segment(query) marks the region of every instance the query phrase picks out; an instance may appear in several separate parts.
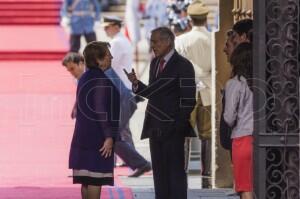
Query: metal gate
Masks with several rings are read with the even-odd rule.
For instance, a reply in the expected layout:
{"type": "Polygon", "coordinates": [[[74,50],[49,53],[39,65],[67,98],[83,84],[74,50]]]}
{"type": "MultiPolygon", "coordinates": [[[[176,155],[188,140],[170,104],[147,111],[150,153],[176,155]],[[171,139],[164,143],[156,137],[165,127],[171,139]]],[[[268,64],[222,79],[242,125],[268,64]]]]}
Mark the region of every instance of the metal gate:
{"type": "Polygon", "coordinates": [[[255,120],[254,129],[254,188],[256,199],[300,199],[299,190],[299,21],[299,0],[254,0],[254,84],[255,88],[254,95],[254,116],[255,120]]]}

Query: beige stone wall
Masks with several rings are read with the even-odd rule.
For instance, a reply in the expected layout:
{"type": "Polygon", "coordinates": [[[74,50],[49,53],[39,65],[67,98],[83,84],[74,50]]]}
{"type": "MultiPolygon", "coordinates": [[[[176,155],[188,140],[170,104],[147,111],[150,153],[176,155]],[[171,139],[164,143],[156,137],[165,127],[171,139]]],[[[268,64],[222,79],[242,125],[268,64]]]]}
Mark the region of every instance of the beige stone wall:
{"type": "Polygon", "coordinates": [[[231,69],[226,57],[223,51],[224,46],[226,37],[226,31],[231,28],[234,22],[246,18],[251,18],[253,11],[253,4],[252,0],[220,0],[219,5],[220,18],[219,22],[220,26],[219,30],[216,34],[216,44],[215,48],[216,58],[216,98],[217,104],[216,111],[217,109],[216,118],[217,135],[216,142],[216,162],[217,166],[216,171],[216,177],[215,181],[216,187],[222,188],[225,187],[232,187],[233,182],[232,175],[232,170],[230,156],[229,152],[225,150],[220,146],[219,139],[219,126],[220,114],[222,109],[221,100],[220,89],[222,89],[229,78],[231,69]]]}
{"type": "Polygon", "coordinates": [[[223,51],[223,49],[226,37],[226,31],[232,27],[233,23],[233,16],[231,12],[233,7],[233,0],[220,0],[220,26],[219,30],[216,34],[216,40],[215,44],[216,56],[216,98],[217,104],[216,111],[217,109],[216,118],[217,135],[216,142],[216,176],[215,183],[217,188],[223,188],[232,187],[233,183],[232,182],[232,172],[230,156],[229,152],[225,150],[220,146],[219,137],[219,124],[221,109],[221,102],[220,89],[224,86],[230,75],[230,67],[228,63],[227,64],[227,59],[223,51]]]}

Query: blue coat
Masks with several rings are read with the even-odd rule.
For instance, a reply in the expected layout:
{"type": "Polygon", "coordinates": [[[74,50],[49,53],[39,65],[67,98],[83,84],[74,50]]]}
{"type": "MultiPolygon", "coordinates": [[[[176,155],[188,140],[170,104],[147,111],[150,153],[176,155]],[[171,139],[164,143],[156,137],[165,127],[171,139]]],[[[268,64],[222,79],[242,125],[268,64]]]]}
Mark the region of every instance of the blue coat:
{"type": "Polygon", "coordinates": [[[69,168],[74,169],[83,169],[91,171],[104,173],[113,171],[113,164],[114,160],[112,156],[106,159],[100,155],[99,149],[102,147],[106,137],[112,137],[117,140],[118,136],[120,103],[120,96],[117,89],[99,68],[93,68],[84,73],[78,82],[77,93],[77,111],[75,128],[71,146],[69,164],[69,168]]]}
{"type": "Polygon", "coordinates": [[[135,96],[132,92],[132,91],[128,89],[117,74],[112,67],[105,71],[105,74],[112,82],[117,88],[119,90],[120,96],[120,102],[121,100],[120,109],[120,124],[119,122],[120,131],[121,131],[128,126],[127,125],[130,119],[137,108],[136,99],[135,101],[135,96]]]}
{"type": "Polygon", "coordinates": [[[74,34],[79,34],[90,33],[94,32],[93,27],[94,29],[94,24],[95,20],[100,20],[100,5],[98,1],[99,0],[79,0],[79,3],[77,4],[72,12],[68,12],[68,8],[70,8],[75,0],[65,0],[63,5],[62,8],[61,15],[64,16],[70,15],[70,19],[71,33],[74,34]],[[83,16],[79,16],[79,15],[75,13],[77,13],[81,12],[90,13],[83,16]]]}

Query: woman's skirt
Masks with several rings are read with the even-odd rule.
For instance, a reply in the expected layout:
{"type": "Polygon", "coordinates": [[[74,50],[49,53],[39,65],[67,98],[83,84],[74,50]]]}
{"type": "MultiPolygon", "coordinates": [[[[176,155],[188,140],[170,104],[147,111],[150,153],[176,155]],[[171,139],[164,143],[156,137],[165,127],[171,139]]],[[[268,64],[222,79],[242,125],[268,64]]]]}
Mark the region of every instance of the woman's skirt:
{"type": "Polygon", "coordinates": [[[234,138],[232,144],[232,156],[233,168],[235,184],[235,188],[236,192],[252,192],[253,188],[253,137],[251,136],[242,136],[244,137],[234,138]]]}
{"type": "Polygon", "coordinates": [[[73,176],[72,174],[74,184],[93,185],[97,186],[108,185],[114,186],[113,174],[114,156],[112,155],[107,158],[101,156],[99,150],[91,149],[85,149],[78,147],[72,146],[70,151],[69,164],[69,168],[73,170],[73,176]]]}
{"type": "Polygon", "coordinates": [[[86,170],[75,170],[74,168],[73,173],[73,183],[75,184],[92,185],[96,186],[109,185],[113,186],[114,185],[113,178],[113,174],[107,173],[103,173],[93,172],[86,170]]]}

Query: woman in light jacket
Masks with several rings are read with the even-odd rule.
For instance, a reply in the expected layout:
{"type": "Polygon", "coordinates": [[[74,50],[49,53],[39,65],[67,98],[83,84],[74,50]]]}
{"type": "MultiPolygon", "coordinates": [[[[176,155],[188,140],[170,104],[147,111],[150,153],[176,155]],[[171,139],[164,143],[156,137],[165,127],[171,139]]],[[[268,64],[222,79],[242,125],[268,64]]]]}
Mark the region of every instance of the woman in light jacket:
{"type": "Polygon", "coordinates": [[[253,167],[253,146],[252,148],[253,138],[252,136],[253,132],[253,103],[252,80],[252,45],[249,43],[242,43],[236,47],[231,56],[230,61],[232,68],[232,78],[227,81],[225,88],[225,102],[224,119],[226,123],[233,128],[231,137],[232,139],[232,155],[233,169],[235,185],[235,189],[242,199],[252,199],[253,179],[252,171],[253,167]]]}

